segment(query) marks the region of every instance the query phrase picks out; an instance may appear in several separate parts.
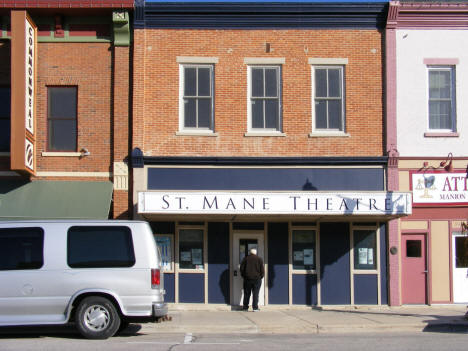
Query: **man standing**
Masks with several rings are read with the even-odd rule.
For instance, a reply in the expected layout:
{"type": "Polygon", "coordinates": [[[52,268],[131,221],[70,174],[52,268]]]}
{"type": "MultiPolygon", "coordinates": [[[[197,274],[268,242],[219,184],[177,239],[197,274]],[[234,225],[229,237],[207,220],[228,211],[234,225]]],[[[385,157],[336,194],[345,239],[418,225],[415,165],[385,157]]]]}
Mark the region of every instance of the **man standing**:
{"type": "Polygon", "coordinates": [[[244,293],[243,304],[243,310],[248,310],[249,302],[251,294],[253,294],[253,298],[252,305],[254,312],[259,311],[258,304],[259,292],[264,274],[264,264],[262,259],[257,254],[257,250],[254,248],[252,248],[249,255],[244,257],[241,263],[240,268],[241,275],[244,281],[243,284],[244,293]]]}

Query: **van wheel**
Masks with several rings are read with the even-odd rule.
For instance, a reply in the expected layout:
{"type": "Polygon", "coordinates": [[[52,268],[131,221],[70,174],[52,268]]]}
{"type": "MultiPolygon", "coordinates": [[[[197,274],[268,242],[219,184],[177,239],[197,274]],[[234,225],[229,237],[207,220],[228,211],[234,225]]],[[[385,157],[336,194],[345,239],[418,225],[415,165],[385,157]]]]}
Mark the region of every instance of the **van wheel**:
{"type": "Polygon", "coordinates": [[[120,327],[120,317],[113,303],[103,297],[93,296],[83,299],[79,304],[76,311],[75,320],[78,331],[86,338],[91,339],[106,339],[114,335],[120,327]]]}

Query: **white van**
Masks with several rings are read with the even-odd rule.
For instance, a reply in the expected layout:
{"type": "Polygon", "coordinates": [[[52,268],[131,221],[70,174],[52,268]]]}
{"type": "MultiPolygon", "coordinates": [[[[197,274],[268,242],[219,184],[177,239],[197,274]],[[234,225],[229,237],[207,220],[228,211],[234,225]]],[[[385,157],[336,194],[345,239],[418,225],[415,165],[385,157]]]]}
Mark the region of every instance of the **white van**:
{"type": "Polygon", "coordinates": [[[91,221],[10,221],[0,222],[0,326],[56,324],[75,322],[79,331],[84,337],[94,339],[104,339],[114,335],[117,331],[122,329],[131,321],[152,321],[167,315],[167,306],[164,302],[163,274],[161,270],[161,259],[150,227],[147,222],[135,221],[91,221]]]}

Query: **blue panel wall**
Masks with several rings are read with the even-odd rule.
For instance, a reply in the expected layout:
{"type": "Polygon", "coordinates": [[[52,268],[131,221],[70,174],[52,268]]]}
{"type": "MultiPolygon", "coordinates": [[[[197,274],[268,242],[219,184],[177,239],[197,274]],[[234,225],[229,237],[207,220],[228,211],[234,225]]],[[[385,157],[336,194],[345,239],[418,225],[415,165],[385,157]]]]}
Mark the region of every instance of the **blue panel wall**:
{"type": "Polygon", "coordinates": [[[377,286],[378,276],[374,275],[363,274],[359,275],[355,274],[354,277],[354,304],[364,304],[369,305],[378,304],[378,284],[377,286]]]}
{"type": "Polygon", "coordinates": [[[199,274],[179,273],[179,302],[184,303],[204,303],[204,274],[199,274]]]}
{"type": "Polygon", "coordinates": [[[292,279],[292,304],[311,305],[317,305],[317,276],[310,274],[293,274],[292,279]]]}
{"type": "Polygon", "coordinates": [[[358,190],[367,190],[371,191],[384,190],[384,169],[359,168],[339,169],[327,168],[323,169],[299,168],[278,168],[271,167],[267,168],[148,168],[148,190],[272,190],[276,191],[285,190],[295,191],[358,190]]]}
{"type": "Polygon", "coordinates": [[[166,291],[166,293],[164,297],[165,302],[175,302],[175,277],[174,273],[164,273],[164,288],[166,291]]]}
{"type": "Polygon", "coordinates": [[[219,303],[228,304],[230,303],[229,272],[229,259],[230,255],[229,250],[229,223],[223,222],[225,223],[208,223],[208,262],[209,266],[208,275],[208,303],[219,303]]]}
{"type": "Polygon", "coordinates": [[[387,224],[385,223],[380,225],[380,262],[381,284],[381,304],[388,304],[388,288],[387,281],[388,283],[387,260],[387,255],[388,251],[387,246],[387,224]]]}
{"type": "Polygon", "coordinates": [[[349,252],[350,248],[349,227],[348,223],[320,223],[320,242],[321,298],[321,304],[325,305],[342,304],[351,304],[350,287],[350,263],[349,252]]]}
{"type": "Polygon", "coordinates": [[[268,294],[269,292],[268,298],[269,304],[289,304],[289,289],[288,244],[288,223],[268,223],[268,294]]]}

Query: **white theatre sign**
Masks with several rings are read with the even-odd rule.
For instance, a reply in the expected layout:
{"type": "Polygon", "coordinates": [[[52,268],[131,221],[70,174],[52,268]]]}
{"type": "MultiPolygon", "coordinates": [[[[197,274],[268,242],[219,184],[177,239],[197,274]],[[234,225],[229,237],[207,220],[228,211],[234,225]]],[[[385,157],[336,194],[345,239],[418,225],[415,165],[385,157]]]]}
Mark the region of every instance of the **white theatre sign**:
{"type": "Polygon", "coordinates": [[[468,179],[466,171],[458,173],[454,172],[450,173],[442,172],[444,173],[412,173],[412,179],[413,201],[416,204],[439,204],[468,204],[468,179]]]}
{"type": "Polygon", "coordinates": [[[293,214],[302,215],[410,215],[412,210],[410,193],[396,192],[343,192],[339,193],[323,192],[194,192],[148,191],[138,193],[138,212],[142,214],[229,214],[236,215],[245,214],[272,215],[293,214]]]}

